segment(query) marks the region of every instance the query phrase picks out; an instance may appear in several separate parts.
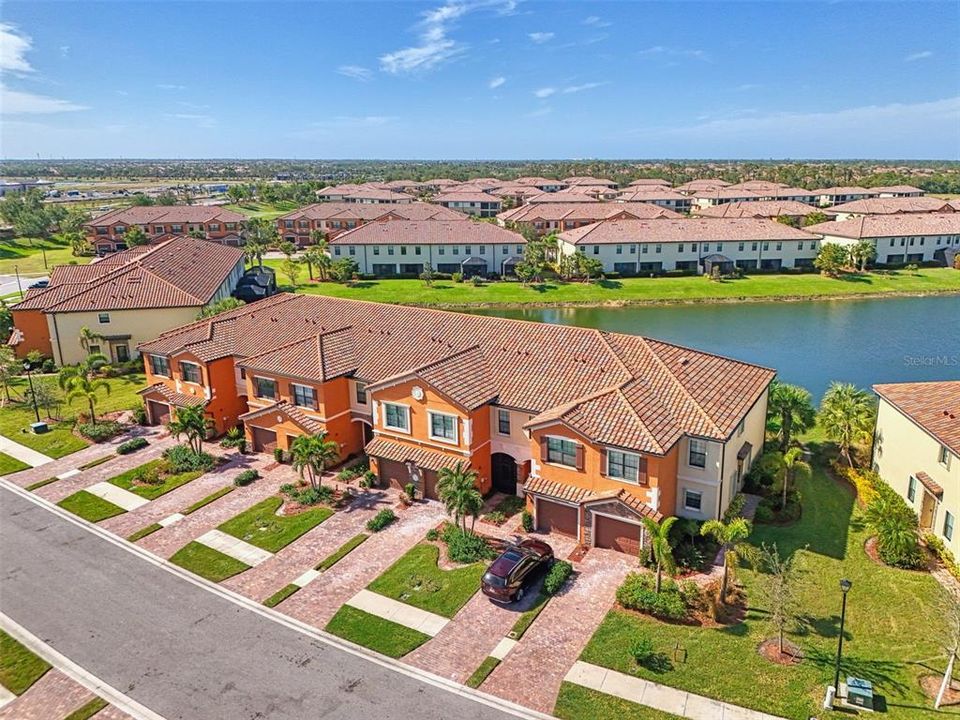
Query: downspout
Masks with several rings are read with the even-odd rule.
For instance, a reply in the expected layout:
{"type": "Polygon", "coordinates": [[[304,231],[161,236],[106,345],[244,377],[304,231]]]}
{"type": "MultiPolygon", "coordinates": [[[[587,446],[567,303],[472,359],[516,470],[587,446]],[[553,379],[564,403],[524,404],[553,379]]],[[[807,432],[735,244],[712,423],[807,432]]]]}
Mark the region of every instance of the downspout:
{"type": "Polygon", "coordinates": [[[725,448],[726,442],[721,447],[721,457],[720,480],[718,496],[717,519],[722,521],[722,515],[720,509],[722,506],[725,472],[725,448]]]}
{"type": "Polygon", "coordinates": [[[50,313],[53,319],[54,327],[54,332],[56,336],[57,342],[57,350],[59,357],[59,365],[64,366],[63,357],[60,336],[56,318],[56,313],[50,313]]]}

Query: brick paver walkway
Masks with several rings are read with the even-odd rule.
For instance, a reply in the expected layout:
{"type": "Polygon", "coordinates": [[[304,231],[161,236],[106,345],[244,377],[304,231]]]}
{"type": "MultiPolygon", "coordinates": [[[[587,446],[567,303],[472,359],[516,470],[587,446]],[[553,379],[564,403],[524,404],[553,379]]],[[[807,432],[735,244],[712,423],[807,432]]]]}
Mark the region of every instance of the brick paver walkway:
{"type": "Polygon", "coordinates": [[[93,716],[92,720],[133,720],[133,717],[120,710],[114,706],[108,706],[93,716]]]}
{"type": "MultiPolygon", "coordinates": [[[[163,451],[177,443],[169,436],[162,439],[151,439],[151,445],[128,455],[122,455],[90,469],[34,490],[37,495],[55,503],[80,490],[87,488],[96,483],[105,481],[138,466],[160,457],[163,451]]],[[[52,477],[57,473],[48,473],[45,477],[52,477]]]]}
{"type": "Polygon", "coordinates": [[[552,712],[561,683],[614,601],[616,589],[629,571],[638,567],[636,558],[615,551],[592,548],[576,567],[577,575],[564,591],[553,597],[517,645],[491,674],[483,686],[484,691],[545,713],[552,712]]]}
{"type": "Polygon", "coordinates": [[[28,469],[5,476],[10,481],[21,487],[25,487],[48,478],[59,475],[104,456],[114,454],[118,445],[125,441],[137,436],[145,436],[152,444],[157,437],[169,435],[165,427],[151,427],[133,426],[130,431],[104,443],[91,445],[74,453],[37,467],[28,469]]]}
{"type": "MultiPolygon", "coordinates": [[[[288,465],[281,465],[270,471],[264,473],[263,466],[274,463],[272,457],[259,455],[250,457],[250,467],[260,470],[264,476],[247,486],[238,488],[181,520],[138,541],[138,545],[167,559],[188,543],[268,497],[277,493],[281,484],[293,482],[298,478],[296,474],[288,465]]],[[[197,500],[211,493],[199,493],[197,500]]]]}
{"type": "Polygon", "coordinates": [[[233,452],[227,455],[228,461],[224,464],[216,466],[213,470],[190,482],[132,511],[101,521],[100,526],[122,537],[127,537],[134,532],[157,522],[175,513],[180,512],[224,487],[232,484],[235,477],[243,470],[250,468],[259,468],[265,461],[254,455],[242,455],[233,452]]]}
{"type": "Polygon", "coordinates": [[[94,694],[56,669],[51,669],[23,694],[0,710],[0,720],[60,720],[95,698],[94,694]]]}
{"type": "MultiPolygon", "coordinates": [[[[381,509],[393,507],[396,503],[397,495],[395,491],[377,490],[357,497],[349,507],[338,511],[324,522],[278,552],[270,559],[251,569],[224,581],[223,585],[257,601],[262,601],[293,581],[359,533],[364,532],[367,521],[381,509]]],[[[352,552],[342,562],[351,562],[354,556],[352,552]]]]}
{"type": "Polygon", "coordinates": [[[446,515],[441,505],[435,501],[426,501],[398,511],[399,520],[384,530],[375,534],[320,577],[279,605],[277,609],[306,623],[322,629],[345,602],[366,586],[422,538],[428,529],[437,525],[446,515]]]}

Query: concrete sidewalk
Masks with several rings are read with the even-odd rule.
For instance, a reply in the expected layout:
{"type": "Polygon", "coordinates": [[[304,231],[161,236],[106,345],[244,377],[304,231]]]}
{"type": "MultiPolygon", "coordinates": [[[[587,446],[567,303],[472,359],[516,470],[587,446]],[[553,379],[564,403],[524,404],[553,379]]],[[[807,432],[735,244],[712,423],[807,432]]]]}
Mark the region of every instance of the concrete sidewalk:
{"type": "Polygon", "coordinates": [[[360,591],[353,597],[346,604],[371,614],[426,634],[432,637],[438,634],[449,621],[449,619],[365,589],[360,591]]]}
{"type": "Polygon", "coordinates": [[[0,452],[10,456],[32,467],[37,467],[52,462],[53,459],[42,453],[21,444],[5,436],[0,435],[0,452]]]}
{"type": "Polygon", "coordinates": [[[577,661],[566,675],[565,681],[635,703],[693,720],[785,720],[779,717],[708,698],[581,661],[577,661]]]}

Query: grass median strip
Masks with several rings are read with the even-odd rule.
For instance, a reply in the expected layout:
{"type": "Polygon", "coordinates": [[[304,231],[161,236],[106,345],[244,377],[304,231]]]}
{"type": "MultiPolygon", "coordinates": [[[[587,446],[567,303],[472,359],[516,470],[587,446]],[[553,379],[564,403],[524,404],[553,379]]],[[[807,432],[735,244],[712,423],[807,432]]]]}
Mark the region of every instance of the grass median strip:
{"type": "Polygon", "coordinates": [[[275,593],[262,602],[266,607],[273,608],[295,593],[301,588],[298,585],[291,583],[275,593]]]}
{"type": "Polygon", "coordinates": [[[568,682],[562,682],[554,710],[554,715],[562,720],[622,720],[627,717],[633,720],[680,720],[680,716],[630,702],[626,700],[568,682]]]}
{"type": "Polygon", "coordinates": [[[338,549],[315,566],[314,569],[322,572],[328,570],[371,536],[365,533],[360,533],[352,538],[342,545],[338,549]]]}
{"type": "Polygon", "coordinates": [[[87,491],[82,490],[63,499],[57,504],[61,507],[90,522],[96,523],[108,518],[122,514],[126,511],[122,508],[87,491]]]}
{"type": "Polygon", "coordinates": [[[30,465],[4,453],[0,453],[0,475],[12,474],[29,468],[30,465]]]}
{"type": "Polygon", "coordinates": [[[163,527],[158,523],[153,523],[135,532],[126,538],[130,542],[135,542],[155,532],[159,531],[163,527]]]}
{"type": "Polygon", "coordinates": [[[111,454],[96,459],[91,461],[84,464],[79,467],[80,470],[87,470],[105,463],[110,460],[111,460],[118,456],[111,454]]]}
{"type": "Polygon", "coordinates": [[[538,595],[533,606],[528,610],[522,613],[515,623],[508,635],[511,639],[519,640],[532,624],[545,607],[551,596],[541,591],[538,595]]]}
{"type": "Polygon", "coordinates": [[[161,459],[157,459],[140,466],[133,468],[110,479],[107,482],[149,500],[155,499],[201,476],[204,471],[200,470],[195,470],[169,475],[162,477],[162,482],[147,484],[136,482],[137,478],[144,474],[148,475],[162,467],[165,461],[161,459]]]}
{"type": "Polygon", "coordinates": [[[228,494],[234,490],[234,486],[227,486],[203,498],[182,511],[182,515],[189,515],[222,497],[228,494]]]}
{"type": "Polygon", "coordinates": [[[5,632],[0,631],[0,685],[16,695],[21,695],[47,672],[51,666],[41,658],[30,651],[21,643],[5,632]]]}
{"type": "Polygon", "coordinates": [[[33,491],[47,485],[58,481],[60,479],[56,477],[52,477],[37,482],[27,486],[25,489],[29,491],[33,491]]]}
{"type": "Polygon", "coordinates": [[[64,720],[88,720],[102,710],[107,707],[109,703],[104,699],[97,697],[76,710],[65,717],[64,720]]]}
{"type": "Polygon", "coordinates": [[[278,516],[276,513],[284,503],[281,497],[270,497],[220,525],[219,530],[267,551],[275,553],[329,518],[334,513],[331,509],[324,507],[315,508],[288,516],[278,516]]]}
{"type": "Polygon", "coordinates": [[[217,550],[208,547],[198,542],[192,541],[176,552],[169,560],[175,564],[213,582],[219,582],[247,570],[250,566],[217,550]]]}
{"type": "Polygon", "coordinates": [[[339,637],[363,646],[392,658],[402,657],[429,640],[431,636],[346,605],[341,607],[327,625],[325,630],[339,637]]]}
{"type": "Polygon", "coordinates": [[[474,672],[466,682],[467,686],[473,689],[478,689],[490,674],[501,662],[498,658],[488,656],[474,672]]]}

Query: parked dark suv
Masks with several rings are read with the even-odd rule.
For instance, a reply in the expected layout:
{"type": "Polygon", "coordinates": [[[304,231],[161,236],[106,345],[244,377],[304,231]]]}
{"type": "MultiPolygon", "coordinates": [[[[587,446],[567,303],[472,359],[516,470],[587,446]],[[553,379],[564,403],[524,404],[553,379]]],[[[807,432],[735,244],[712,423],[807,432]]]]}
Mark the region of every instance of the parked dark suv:
{"type": "Polygon", "coordinates": [[[551,546],[541,540],[523,539],[519,544],[510,546],[493,562],[482,577],[482,592],[496,602],[507,603],[522,600],[526,591],[535,581],[540,574],[551,566],[554,560],[554,555],[551,546]]]}

